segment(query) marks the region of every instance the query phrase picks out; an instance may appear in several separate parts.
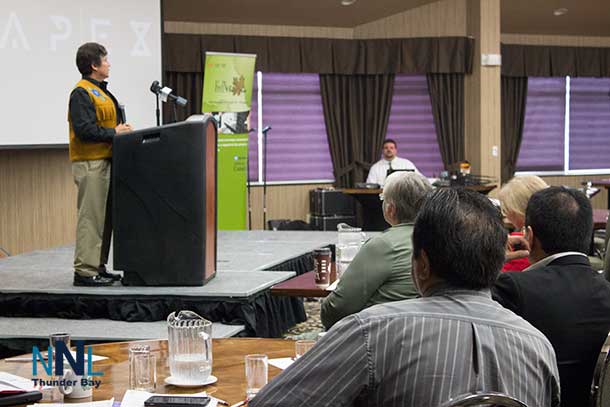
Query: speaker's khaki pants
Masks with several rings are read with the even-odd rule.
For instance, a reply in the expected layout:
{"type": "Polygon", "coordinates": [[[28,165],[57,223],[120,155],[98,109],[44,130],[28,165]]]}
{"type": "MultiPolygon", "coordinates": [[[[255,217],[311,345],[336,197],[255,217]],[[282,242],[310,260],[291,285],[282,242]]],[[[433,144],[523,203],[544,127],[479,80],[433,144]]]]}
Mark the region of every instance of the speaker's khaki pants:
{"type": "Polygon", "coordinates": [[[98,267],[107,263],[111,232],[111,224],[109,191],[111,176],[111,164],[109,160],[92,160],[72,162],[72,171],[78,190],[77,208],[78,208],[75,251],[74,256],[74,269],[77,274],[87,277],[98,275],[98,267]]]}

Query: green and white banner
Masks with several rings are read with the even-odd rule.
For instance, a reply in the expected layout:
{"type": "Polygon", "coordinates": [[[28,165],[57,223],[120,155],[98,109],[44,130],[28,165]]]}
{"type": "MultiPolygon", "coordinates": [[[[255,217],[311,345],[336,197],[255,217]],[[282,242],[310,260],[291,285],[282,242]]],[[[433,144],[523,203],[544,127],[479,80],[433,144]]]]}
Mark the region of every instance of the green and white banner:
{"type": "Polygon", "coordinates": [[[243,112],[250,111],[256,58],[256,54],[239,54],[206,52],[202,104],[202,112],[243,112]]]}
{"type": "Polygon", "coordinates": [[[248,127],[247,120],[251,105],[256,55],[250,54],[235,54],[206,52],[202,106],[202,112],[214,113],[219,123],[218,137],[217,174],[218,230],[245,230],[247,226],[247,209],[246,198],[248,143],[248,127]]]}
{"type": "Polygon", "coordinates": [[[246,199],[246,184],[248,144],[248,134],[218,134],[218,158],[217,178],[218,182],[217,186],[218,206],[218,229],[223,230],[244,230],[247,228],[246,217],[247,210],[246,199]]]}

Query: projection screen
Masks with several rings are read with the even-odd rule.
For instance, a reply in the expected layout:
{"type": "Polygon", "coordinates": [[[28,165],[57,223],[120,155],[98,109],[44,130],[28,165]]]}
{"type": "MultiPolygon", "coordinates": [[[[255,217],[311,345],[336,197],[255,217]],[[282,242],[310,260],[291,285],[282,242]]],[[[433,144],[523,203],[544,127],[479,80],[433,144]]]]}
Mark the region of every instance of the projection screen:
{"type": "Polygon", "coordinates": [[[161,11],[160,0],[114,0],[99,2],[76,0],[35,1],[29,0],[2,0],[0,7],[0,75],[2,94],[0,101],[0,110],[3,120],[0,136],[0,147],[67,145],[68,141],[68,129],[67,114],[69,94],[80,77],[75,62],[76,49],[84,42],[95,41],[107,47],[110,64],[109,89],[125,107],[128,122],[138,129],[155,125],[155,99],[149,88],[152,80],[161,80],[161,11]]]}

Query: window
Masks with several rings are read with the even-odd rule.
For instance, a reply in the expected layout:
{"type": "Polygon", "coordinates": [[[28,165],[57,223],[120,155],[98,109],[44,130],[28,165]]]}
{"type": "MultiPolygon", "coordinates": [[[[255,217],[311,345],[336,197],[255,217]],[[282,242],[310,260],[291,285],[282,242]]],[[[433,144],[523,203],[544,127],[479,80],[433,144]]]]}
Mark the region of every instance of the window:
{"type": "MultiPolygon", "coordinates": [[[[333,182],[334,177],[327,137],[318,74],[287,74],[258,72],[253,91],[250,126],[257,129],[272,126],[267,138],[267,182],[333,182]]],[[[444,169],[437,140],[426,76],[396,75],[394,92],[388,126],[387,137],[396,140],[400,156],[411,160],[424,175],[437,176],[444,169]]],[[[263,182],[262,166],[263,154],[262,135],[252,132],[249,139],[249,179],[253,182],[263,182]]]]}
{"type": "MultiPolygon", "coordinates": [[[[252,112],[250,125],[257,128],[261,126],[257,114],[261,111],[262,127],[272,126],[267,138],[267,182],[298,181],[317,181],[330,182],[334,180],[332,163],[327,139],[318,74],[297,74],[257,73],[262,79],[261,93],[262,97],[262,109],[259,109],[257,97],[258,85],[253,92],[252,112]]],[[[249,145],[250,169],[250,180],[262,182],[263,178],[258,169],[262,166],[262,155],[260,160],[258,152],[262,152],[262,139],[252,132],[249,145]]]]}
{"type": "Polygon", "coordinates": [[[401,158],[406,158],[413,162],[421,173],[429,177],[437,177],[444,169],[437,140],[426,76],[396,75],[392,103],[388,125],[387,138],[393,139],[397,142],[398,154],[401,158]]]}
{"type": "Polygon", "coordinates": [[[610,78],[528,78],[528,91],[522,143],[517,163],[517,172],[558,172],[562,174],[595,173],[609,172],[610,166],[610,78]]]}
{"type": "Polygon", "coordinates": [[[571,78],[570,83],[569,154],[569,169],[574,170],[601,169],[610,169],[610,78],[571,78]]]}
{"type": "Polygon", "coordinates": [[[564,140],[565,118],[565,92],[566,80],[562,78],[528,78],[528,93],[526,99],[526,109],[524,123],[523,136],[516,167],[518,171],[562,171],[564,167],[564,140]]]}

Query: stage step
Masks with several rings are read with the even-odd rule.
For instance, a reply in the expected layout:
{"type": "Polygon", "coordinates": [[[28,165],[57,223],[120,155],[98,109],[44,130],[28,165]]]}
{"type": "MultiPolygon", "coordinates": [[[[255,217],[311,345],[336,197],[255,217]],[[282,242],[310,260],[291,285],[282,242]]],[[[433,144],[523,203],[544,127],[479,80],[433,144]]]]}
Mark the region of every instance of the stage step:
{"type": "MultiPolygon", "coordinates": [[[[167,339],[168,330],[166,321],[148,322],[129,322],[104,319],[77,320],[73,319],[47,318],[38,318],[0,317],[0,339],[48,338],[51,333],[62,332],[70,333],[72,339],[122,341],[152,339],[167,339]]],[[[238,334],[244,330],[244,325],[230,325],[214,322],[212,329],[212,338],[228,338],[238,334]]]]}

